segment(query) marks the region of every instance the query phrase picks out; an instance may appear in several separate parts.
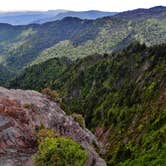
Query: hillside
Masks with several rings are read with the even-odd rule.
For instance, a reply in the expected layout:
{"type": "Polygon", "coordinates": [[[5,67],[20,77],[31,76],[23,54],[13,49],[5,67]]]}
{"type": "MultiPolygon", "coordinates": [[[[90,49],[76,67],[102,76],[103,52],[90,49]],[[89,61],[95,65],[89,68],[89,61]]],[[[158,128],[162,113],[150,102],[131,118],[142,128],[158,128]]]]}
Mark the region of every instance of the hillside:
{"type": "Polygon", "coordinates": [[[0,84],[6,84],[6,80],[8,80],[8,79],[13,77],[14,75],[15,74],[11,71],[7,69],[9,68],[4,67],[6,66],[0,65],[0,84]]]}
{"type": "Polygon", "coordinates": [[[15,71],[21,70],[28,65],[33,64],[39,63],[51,58],[65,56],[73,60],[91,55],[96,53],[100,54],[116,52],[122,49],[127,46],[132,42],[136,40],[149,46],[164,43],[166,38],[166,18],[165,9],[163,6],[162,11],[160,8],[146,9],[141,9],[128,12],[121,13],[114,16],[107,17],[95,20],[82,20],[78,18],[74,18],[68,17],[63,19],[59,21],[51,22],[40,25],[33,24],[26,26],[13,26],[6,24],[0,24],[0,33],[2,37],[0,40],[0,62],[9,68],[15,71]]]}
{"type": "Polygon", "coordinates": [[[65,57],[63,58],[57,58],[46,61],[46,63],[42,63],[37,65],[34,65],[30,67],[28,67],[25,71],[21,72],[21,75],[13,79],[10,83],[12,87],[17,87],[25,89],[34,89],[39,91],[44,88],[47,87],[49,87],[51,83],[52,82],[56,79],[60,78],[63,75],[64,71],[68,70],[68,67],[74,63],[69,59],[65,57]]]}
{"type": "Polygon", "coordinates": [[[106,54],[102,55],[93,55],[77,61],[71,64],[67,63],[68,66],[66,70],[61,63],[62,71],[59,77],[59,70],[53,65],[58,63],[59,59],[53,59],[31,67],[25,70],[23,73],[10,83],[10,86],[25,89],[35,89],[40,90],[47,86],[58,91],[63,99],[61,106],[66,112],[70,114],[74,112],[82,114],[85,118],[86,124],[106,146],[106,151],[105,158],[110,166],[114,165],[118,166],[127,165],[142,165],[142,163],[153,166],[158,165],[164,166],[166,162],[165,158],[166,146],[166,142],[165,138],[166,132],[165,128],[166,114],[166,70],[166,44],[151,47],[149,48],[144,45],[134,43],[119,53],[110,55],[106,54]],[[33,82],[38,82],[39,84],[35,87],[33,82]],[[44,78],[48,73],[48,77],[44,78]]]}

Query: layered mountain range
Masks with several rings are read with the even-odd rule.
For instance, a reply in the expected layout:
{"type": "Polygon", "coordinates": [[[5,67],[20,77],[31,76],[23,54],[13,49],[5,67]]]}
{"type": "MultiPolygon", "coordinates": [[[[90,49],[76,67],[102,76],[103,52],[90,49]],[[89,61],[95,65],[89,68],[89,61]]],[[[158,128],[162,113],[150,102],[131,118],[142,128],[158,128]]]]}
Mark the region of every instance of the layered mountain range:
{"type": "Polygon", "coordinates": [[[0,23],[5,23],[15,25],[25,25],[29,24],[38,23],[39,24],[63,19],[65,17],[77,17],[81,19],[95,19],[100,18],[105,16],[109,16],[117,14],[117,12],[108,12],[92,10],[90,11],[84,11],[80,12],[64,10],[51,10],[49,11],[35,11],[11,12],[0,12],[0,23]]]}
{"type": "Polygon", "coordinates": [[[60,57],[65,56],[73,60],[97,53],[101,54],[108,53],[116,52],[124,48],[134,41],[136,40],[149,46],[164,43],[166,38],[165,27],[166,23],[165,18],[166,16],[164,7],[158,7],[150,9],[142,9],[121,13],[114,16],[108,17],[103,18],[95,20],[82,20],[78,18],[67,17],[59,21],[51,22],[40,25],[35,24],[24,26],[13,26],[6,24],[0,24],[0,33],[1,37],[0,42],[0,63],[6,67],[10,70],[18,71],[29,65],[47,60],[54,57],[60,57]]]}
{"type": "MultiPolygon", "coordinates": [[[[93,153],[88,158],[94,158],[90,164],[94,161],[99,165],[105,165],[104,158],[108,166],[142,166],[140,165],[154,166],[158,165],[165,166],[166,162],[166,71],[166,8],[160,6],[149,9],[139,9],[132,11],[123,12],[115,15],[94,20],[85,20],[73,17],[67,17],[57,21],[40,24],[33,24],[25,26],[14,26],[6,24],[0,24],[0,84],[9,88],[23,89],[25,90],[9,90],[2,88],[0,90],[0,106],[4,107],[8,106],[9,114],[4,114],[4,109],[2,109],[2,128],[1,133],[6,134],[4,124],[11,119],[16,124],[20,124],[20,118],[10,111],[15,110],[19,110],[28,116],[29,125],[37,125],[39,119],[43,119],[43,123],[48,127],[66,136],[65,130],[70,131],[67,135],[79,143],[86,149],[93,153]],[[58,104],[52,101],[38,92],[30,91],[23,91],[29,89],[38,91],[42,91],[46,88],[50,93],[51,89],[58,97],[58,104]],[[87,128],[93,132],[95,136],[86,129],[82,129],[69,115],[77,114],[84,117],[87,128]],[[33,110],[23,106],[28,103],[34,105],[39,112],[33,112],[33,110]],[[73,124],[68,128],[62,124],[62,121],[69,121],[73,124]],[[74,133],[75,126],[81,133],[74,133]],[[86,137],[89,141],[87,146],[87,140],[81,140],[86,137]],[[98,151],[101,157],[95,152],[98,151]],[[58,115],[63,113],[63,117],[58,115]],[[34,113],[34,119],[31,117],[34,113]]],[[[20,132],[25,138],[24,134],[20,128],[20,132]]],[[[18,125],[14,125],[15,132],[18,125]]],[[[32,156],[36,151],[29,155],[32,156]]],[[[31,135],[32,131],[28,130],[31,135]]]]}

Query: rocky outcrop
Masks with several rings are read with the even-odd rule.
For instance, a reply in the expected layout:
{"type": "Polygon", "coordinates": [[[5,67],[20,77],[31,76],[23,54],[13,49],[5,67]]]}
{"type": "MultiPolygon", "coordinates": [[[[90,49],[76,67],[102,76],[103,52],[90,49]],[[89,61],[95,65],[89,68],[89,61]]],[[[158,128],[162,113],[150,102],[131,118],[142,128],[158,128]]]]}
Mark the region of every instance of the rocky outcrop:
{"type": "Polygon", "coordinates": [[[94,142],[99,146],[100,145],[92,133],[86,129],[81,128],[79,124],[74,121],[72,117],[66,115],[62,109],[58,105],[58,104],[50,100],[45,96],[35,91],[12,90],[8,90],[4,88],[0,87],[0,166],[24,166],[22,165],[30,166],[34,164],[30,159],[37,151],[36,142],[36,129],[43,125],[47,127],[55,130],[61,134],[61,135],[66,136],[71,138],[83,146],[89,153],[89,165],[98,166],[106,166],[105,162],[96,152],[93,146],[94,142]]]}

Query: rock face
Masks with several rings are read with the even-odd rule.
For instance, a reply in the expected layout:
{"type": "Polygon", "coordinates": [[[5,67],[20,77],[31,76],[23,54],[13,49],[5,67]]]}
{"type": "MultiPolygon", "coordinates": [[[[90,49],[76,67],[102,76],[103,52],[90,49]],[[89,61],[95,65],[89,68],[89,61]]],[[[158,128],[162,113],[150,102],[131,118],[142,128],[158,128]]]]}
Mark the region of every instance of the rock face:
{"type": "Polygon", "coordinates": [[[74,121],[72,117],[66,115],[63,110],[59,107],[57,103],[51,101],[45,96],[39,93],[34,91],[12,90],[8,90],[4,88],[0,87],[0,166],[21,166],[25,165],[28,166],[32,166],[33,164],[30,159],[37,152],[36,141],[36,129],[42,125],[55,130],[62,135],[67,136],[71,138],[83,146],[89,153],[89,165],[98,166],[106,166],[105,162],[96,152],[92,144],[95,143],[100,146],[95,137],[91,132],[86,129],[82,129],[79,124],[74,121]]]}

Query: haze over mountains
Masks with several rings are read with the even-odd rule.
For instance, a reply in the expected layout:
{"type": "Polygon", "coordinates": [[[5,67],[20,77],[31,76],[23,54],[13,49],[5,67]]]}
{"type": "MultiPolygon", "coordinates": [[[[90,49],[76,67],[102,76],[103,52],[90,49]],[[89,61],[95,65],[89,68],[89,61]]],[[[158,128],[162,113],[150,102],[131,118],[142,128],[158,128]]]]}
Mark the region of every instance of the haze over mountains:
{"type": "MultiPolygon", "coordinates": [[[[125,12],[109,12],[103,11],[94,10],[84,11],[73,11],[65,10],[61,9],[62,10],[39,11],[26,11],[4,12],[0,12],[0,23],[5,23],[13,25],[24,25],[36,23],[37,24],[42,24],[44,23],[53,21],[60,20],[66,17],[76,17],[82,19],[88,19],[92,20],[108,16],[113,16],[119,13],[122,13],[121,17],[122,15],[122,18],[125,12]]],[[[142,15],[144,13],[153,11],[153,8],[149,9],[138,9],[134,12],[143,11],[142,15]]],[[[164,10],[165,10],[165,7],[161,6],[158,6],[158,7],[154,7],[157,12],[157,8],[158,8],[159,11],[164,10]]],[[[125,13],[129,13],[130,15],[130,10],[125,13]]],[[[129,18],[129,15],[128,16],[129,18]]]]}
{"type": "Polygon", "coordinates": [[[42,23],[59,20],[63,19],[65,17],[77,17],[81,19],[94,19],[103,17],[107,16],[111,16],[117,14],[116,12],[112,12],[96,11],[95,10],[79,12],[74,11],[60,10],[52,10],[50,11],[46,11],[44,12],[40,11],[36,11],[10,12],[0,12],[0,23],[6,23],[14,25],[25,25],[35,23],[41,24],[42,23]]]}

